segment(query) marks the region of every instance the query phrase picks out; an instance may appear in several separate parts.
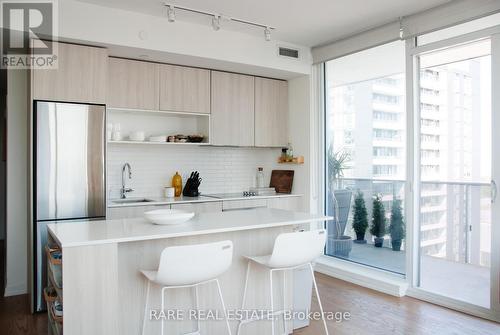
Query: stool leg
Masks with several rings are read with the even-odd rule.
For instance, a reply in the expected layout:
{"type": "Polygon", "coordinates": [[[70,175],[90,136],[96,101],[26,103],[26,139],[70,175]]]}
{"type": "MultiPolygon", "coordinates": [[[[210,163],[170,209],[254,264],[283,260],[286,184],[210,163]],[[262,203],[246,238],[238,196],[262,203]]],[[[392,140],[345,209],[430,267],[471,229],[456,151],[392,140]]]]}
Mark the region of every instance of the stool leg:
{"type": "Polygon", "coordinates": [[[286,321],[285,317],[286,307],[286,279],[287,271],[283,271],[283,329],[284,333],[282,334],[287,334],[286,327],[286,321]]]}
{"type": "MultiPolygon", "coordinates": [[[[249,261],[248,260],[247,266],[246,277],[244,287],[242,302],[241,309],[243,311],[245,306],[247,291],[249,275],[251,262],[249,261]]],[[[240,320],[238,326],[237,331],[237,335],[239,335],[241,328],[241,327],[243,324],[243,320],[240,320]]]]}
{"type": "Polygon", "coordinates": [[[269,271],[270,277],[270,292],[271,310],[271,318],[272,316],[271,322],[272,330],[271,334],[274,335],[275,326],[274,321],[274,308],[273,289],[273,270],[271,270],[269,271]]]}
{"type": "Polygon", "coordinates": [[[222,293],[218,279],[215,279],[215,281],[217,285],[218,292],[222,306],[226,323],[228,334],[231,335],[231,332],[228,317],[226,307],[223,298],[222,293]]]}
{"type": "Polygon", "coordinates": [[[194,287],[195,301],[195,305],[197,316],[197,332],[200,333],[201,331],[200,323],[199,312],[199,304],[198,289],[198,285],[195,285],[194,287]]]}
{"type": "MultiPolygon", "coordinates": [[[[163,287],[161,291],[161,310],[164,314],[165,296],[165,291],[167,288],[168,287],[163,287]]],[[[164,318],[162,318],[161,321],[161,335],[164,335],[164,318]]]]}
{"type": "Polygon", "coordinates": [[[314,286],[320,309],[324,327],[326,335],[329,335],[326,322],[324,313],[317,285],[314,274],[314,271],[311,263],[309,263],[309,267],[311,274],[314,286]]]}
{"type": "Polygon", "coordinates": [[[142,330],[142,335],[146,334],[145,333],[145,329],[147,317],[147,309],[149,300],[150,288],[150,281],[148,280],[146,293],[146,297],[144,310],[144,314],[142,330]]]}

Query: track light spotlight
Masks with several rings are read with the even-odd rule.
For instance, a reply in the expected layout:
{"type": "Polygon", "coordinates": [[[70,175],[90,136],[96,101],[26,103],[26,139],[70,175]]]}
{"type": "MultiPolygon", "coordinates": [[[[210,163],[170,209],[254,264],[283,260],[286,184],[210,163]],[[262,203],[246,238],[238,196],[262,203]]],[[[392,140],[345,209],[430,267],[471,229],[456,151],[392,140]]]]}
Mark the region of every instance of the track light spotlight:
{"type": "Polygon", "coordinates": [[[218,31],[220,28],[220,16],[216,15],[214,15],[212,19],[212,28],[215,30],[213,31],[218,31]]]}
{"type": "Polygon", "coordinates": [[[265,38],[266,41],[270,41],[271,39],[271,32],[269,28],[270,27],[266,27],[264,30],[264,34],[265,38]]]}
{"type": "Polygon", "coordinates": [[[176,19],[175,14],[175,10],[174,6],[170,5],[168,6],[167,7],[167,17],[169,22],[175,22],[176,19]]]}

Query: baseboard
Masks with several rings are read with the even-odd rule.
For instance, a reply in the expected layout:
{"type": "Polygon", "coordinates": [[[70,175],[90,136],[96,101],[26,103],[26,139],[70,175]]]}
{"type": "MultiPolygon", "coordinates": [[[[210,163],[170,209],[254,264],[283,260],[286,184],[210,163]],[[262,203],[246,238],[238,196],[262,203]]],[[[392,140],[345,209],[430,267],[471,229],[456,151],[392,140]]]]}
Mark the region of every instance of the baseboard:
{"type": "Polygon", "coordinates": [[[26,284],[19,284],[15,285],[7,285],[5,288],[4,296],[6,297],[18,295],[26,294],[28,293],[27,286],[26,284]]]}
{"type": "Polygon", "coordinates": [[[340,260],[328,256],[324,256],[316,261],[315,267],[315,271],[336,278],[364,287],[385,293],[393,296],[400,297],[405,296],[408,288],[408,284],[405,279],[399,276],[358,264],[340,260]]]}

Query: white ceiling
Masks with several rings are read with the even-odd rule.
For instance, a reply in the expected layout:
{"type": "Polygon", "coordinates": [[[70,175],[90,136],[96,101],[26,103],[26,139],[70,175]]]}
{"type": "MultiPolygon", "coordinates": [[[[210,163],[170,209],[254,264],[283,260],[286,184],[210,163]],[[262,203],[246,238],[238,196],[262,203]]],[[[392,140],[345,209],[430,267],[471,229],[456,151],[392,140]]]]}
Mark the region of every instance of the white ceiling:
{"type": "MultiPolygon", "coordinates": [[[[399,17],[413,14],[454,0],[311,0],[307,1],[287,0],[166,0],[172,4],[215,13],[272,26],[278,28],[273,34],[273,38],[295,44],[312,47],[324,44],[386,23],[395,21],[399,17]]],[[[79,0],[79,1],[158,16],[164,15],[162,0],[79,0]]],[[[209,24],[209,18],[198,15],[177,12],[177,19],[203,24],[209,24]]],[[[222,29],[238,30],[250,34],[263,34],[262,30],[244,26],[225,23],[222,29]]]]}

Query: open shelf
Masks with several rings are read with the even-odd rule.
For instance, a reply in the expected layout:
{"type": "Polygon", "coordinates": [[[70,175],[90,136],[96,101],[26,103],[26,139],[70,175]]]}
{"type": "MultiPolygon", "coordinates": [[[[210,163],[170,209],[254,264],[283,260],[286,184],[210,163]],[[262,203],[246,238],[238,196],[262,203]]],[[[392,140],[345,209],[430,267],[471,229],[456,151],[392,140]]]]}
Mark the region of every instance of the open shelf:
{"type": "Polygon", "coordinates": [[[172,111],[146,110],[119,108],[107,108],[107,122],[115,125],[120,123],[120,131],[123,138],[118,141],[108,140],[108,143],[125,144],[144,144],[167,145],[206,145],[210,144],[210,114],[191,113],[172,111]],[[175,142],[151,142],[147,140],[151,136],[162,136],[187,135],[204,135],[203,141],[198,143],[192,142],[183,143],[175,142]],[[145,133],[145,141],[133,141],[129,140],[129,135],[136,131],[141,131],[145,133]]]}
{"type": "Polygon", "coordinates": [[[178,145],[199,146],[203,146],[210,145],[210,143],[202,142],[197,142],[199,143],[193,142],[184,142],[186,143],[178,142],[161,142],[141,141],[126,141],[128,140],[120,141],[114,141],[110,140],[112,141],[108,141],[108,144],[127,144],[148,145],[178,145]]]}

